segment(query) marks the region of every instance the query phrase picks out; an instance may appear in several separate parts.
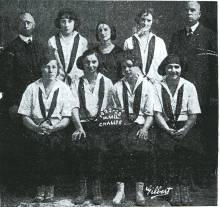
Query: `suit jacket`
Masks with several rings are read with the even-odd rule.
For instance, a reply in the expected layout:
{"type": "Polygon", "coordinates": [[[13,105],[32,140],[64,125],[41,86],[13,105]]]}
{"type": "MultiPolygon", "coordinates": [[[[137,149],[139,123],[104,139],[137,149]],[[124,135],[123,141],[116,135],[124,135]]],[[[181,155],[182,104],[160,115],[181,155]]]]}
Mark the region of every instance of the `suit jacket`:
{"type": "Polygon", "coordinates": [[[40,44],[37,40],[33,39],[32,43],[28,44],[21,40],[19,36],[11,42],[5,50],[2,56],[2,66],[1,70],[2,76],[4,80],[3,89],[6,95],[7,102],[10,106],[14,105],[19,105],[23,93],[28,85],[32,82],[40,78],[41,76],[41,72],[40,63],[45,53],[44,47],[40,44]]]}
{"type": "MultiPolygon", "coordinates": [[[[194,83],[197,89],[200,102],[201,105],[206,105],[209,103],[210,93],[210,84],[212,81],[211,77],[217,77],[217,67],[210,62],[217,62],[217,58],[211,54],[212,52],[216,53],[217,49],[217,45],[216,36],[213,31],[205,27],[200,23],[192,35],[187,36],[187,32],[186,29],[182,29],[173,35],[170,44],[168,52],[173,53],[183,58],[187,63],[184,67],[182,71],[182,76],[188,80],[194,83]]],[[[216,91],[217,89],[217,81],[216,83],[216,91]]]]}

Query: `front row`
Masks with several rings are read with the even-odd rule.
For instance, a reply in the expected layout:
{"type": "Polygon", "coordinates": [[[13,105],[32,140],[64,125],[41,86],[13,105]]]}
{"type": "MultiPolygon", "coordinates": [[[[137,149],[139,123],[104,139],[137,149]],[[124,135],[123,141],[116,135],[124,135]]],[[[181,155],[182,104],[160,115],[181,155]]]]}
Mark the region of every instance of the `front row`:
{"type": "Polygon", "coordinates": [[[98,72],[99,64],[96,52],[88,49],[77,61],[77,66],[84,71],[84,75],[77,81],[71,84],[70,88],[64,83],[56,78],[59,72],[55,58],[51,53],[41,60],[42,78],[30,84],[24,92],[19,108],[18,113],[22,115],[26,130],[24,134],[32,152],[29,156],[33,167],[33,172],[36,176],[37,194],[34,201],[54,201],[54,190],[55,176],[60,169],[57,164],[68,146],[72,146],[76,160],[78,160],[77,166],[80,192],[74,204],[82,204],[86,199],[88,194],[87,187],[88,180],[92,181],[93,204],[100,205],[103,200],[100,187],[103,176],[103,164],[108,165],[112,178],[117,184],[117,191],[112,204],[119,205],[125,200],[125,182],[130,178],[136,182],[136,205],[145,206],[150,201],[144,197],[144,186],[165,184],[173,188],[170,202],[174,205],[190,205],[192,201],[189,194],[188,179],[190,179],[193,166],[192,159],[193,154],[200,150],[198,129],[192,126],[196,123],[197,114],[201,113],[195,86],[188,81],[180,77],[183,63],[176,55],[170,55],[166,57],[159,68],[160,75],[164,75],[164,79],[160,82],[152,84],[149,80],[141,75],[140,68],[134,65],[128,53],[124,53],[121,59],[121,63],[124,77],[113,86],[111,80],[98,72]],[[109,108],[118,108],[122,113],[123,125],[107,129],[101,128],[98,124],[97,120],[102,111],[109,108]],[[63,137],[68,137],[65,129],[72,118],[75,129],[70,140],[63,137]],[[152,124],[154,118],[157,124],[152,124]],[[181,192],[184,196],[179,196],[181,192]]]}

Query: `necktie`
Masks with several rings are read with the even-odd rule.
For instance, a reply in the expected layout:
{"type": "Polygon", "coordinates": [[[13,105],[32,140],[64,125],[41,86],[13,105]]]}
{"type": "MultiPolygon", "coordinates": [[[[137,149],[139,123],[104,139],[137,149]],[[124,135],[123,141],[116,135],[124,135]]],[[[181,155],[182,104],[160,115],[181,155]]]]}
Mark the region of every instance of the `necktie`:
{"type": "Polygon", "coordinates": [[[29,45],[33,44],[32,43],[31,39],[29,39],[27,43],[29,45]]]}
{"type": "Polygon", "coordinates": [[[187,38],[188,40],[191,39],[192,35],[193,35],[193,31],[192,31],[191,27],[187,27],[189,28],[186,28],[187,32],[187,38]]]}

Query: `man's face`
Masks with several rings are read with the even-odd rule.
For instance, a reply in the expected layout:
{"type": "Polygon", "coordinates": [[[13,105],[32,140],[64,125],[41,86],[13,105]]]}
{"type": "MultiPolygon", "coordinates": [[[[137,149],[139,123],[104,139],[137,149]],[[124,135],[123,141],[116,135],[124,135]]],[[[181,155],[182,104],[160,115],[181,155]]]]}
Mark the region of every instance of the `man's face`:
{"type": "Polygon", "coordinates": [[[27,37],[32,36],[34,28],[35,28],[35,24],[34,19],[29,13],[25,13],[25,14],[20,16],[19,26],[19,30],[20,34],[21,34],[27,37]]]}
{"type": "Polygon", "coordinates": [[[201,15],[200,9],[200,5],[196,2],[188,2],[187,1],[186,6],[184,14],[186,22],[189,26],[192,26],[197,23],[201,15]]]}
{"type": "Polygon", "coordinates": [[[96,53],[89,55],[84,58],[83,62],[84,72],[87,73],[96,73],[97,71],[97,70],[99,63],[97,58],[95,54],[96,53]]]}
{"type": "Polygon", "coordinates": [[[75,21],[71,19],[64,16],[60,19],[60,29],[62,34],[65,35],[71,34],[73,32],[75,24],[75,21]]]}

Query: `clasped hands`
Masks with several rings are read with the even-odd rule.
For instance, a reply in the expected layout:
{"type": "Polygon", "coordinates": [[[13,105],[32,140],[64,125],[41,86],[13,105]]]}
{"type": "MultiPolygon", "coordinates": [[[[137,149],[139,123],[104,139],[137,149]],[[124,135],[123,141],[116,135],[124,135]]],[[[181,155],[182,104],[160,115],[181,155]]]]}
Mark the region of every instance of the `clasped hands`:
{"type": "Polygon", "coordinates": [[[188,129],[183,127],[184,128],[182,128],[178,130],[177,130],[170,128],[167,130],[168,134],[170,135],[175,139],[180,140],[185,137],[188,132],[188,129]]]}
{"type": "Polygon", "coordinates": [[[37,126],[36,132],[41,135],[49,135],[53,132],[54,132],[55,127],[51,125],[50,126],[47,122],[43,122],[43,123],[37,126]]]}

